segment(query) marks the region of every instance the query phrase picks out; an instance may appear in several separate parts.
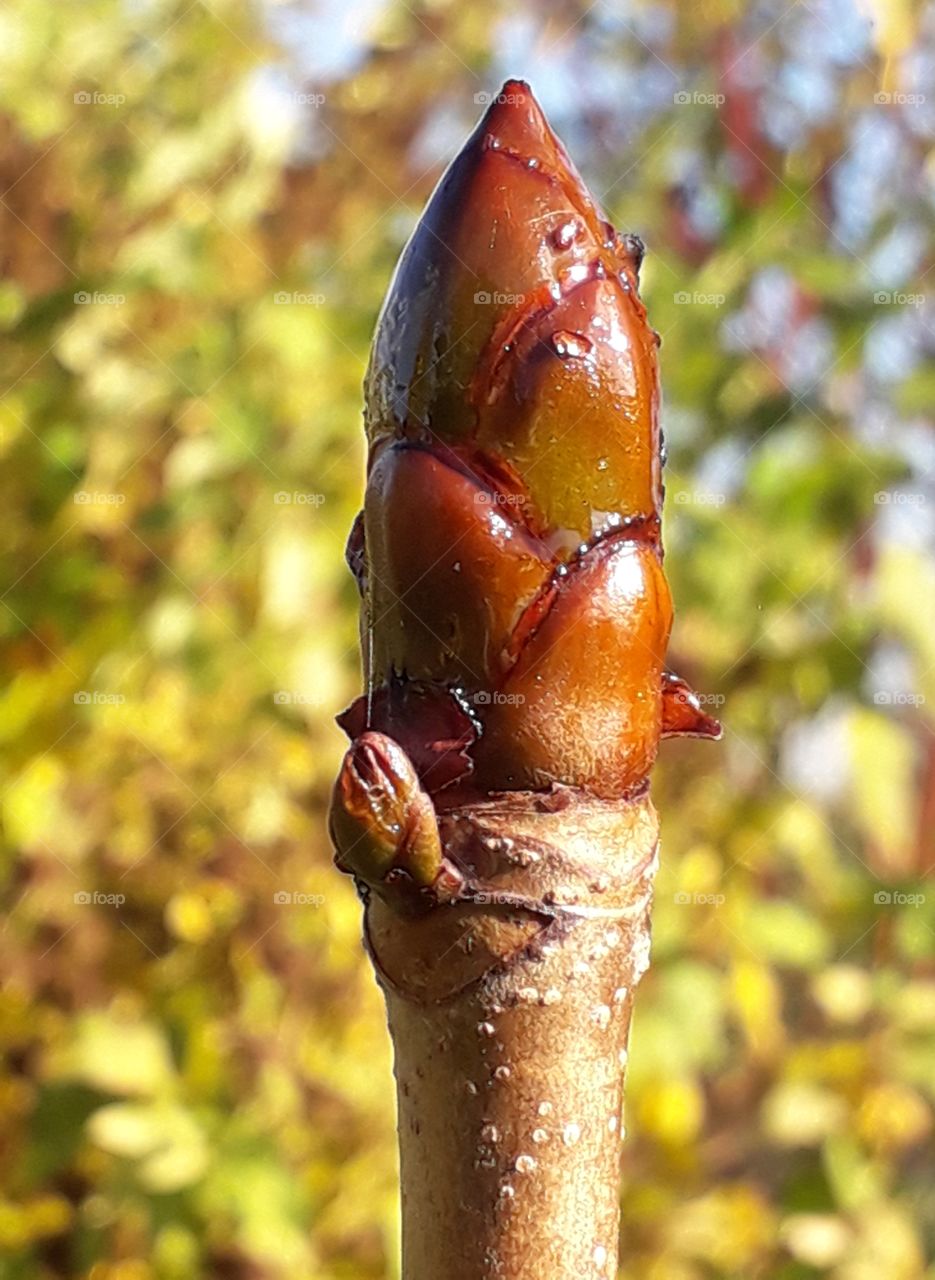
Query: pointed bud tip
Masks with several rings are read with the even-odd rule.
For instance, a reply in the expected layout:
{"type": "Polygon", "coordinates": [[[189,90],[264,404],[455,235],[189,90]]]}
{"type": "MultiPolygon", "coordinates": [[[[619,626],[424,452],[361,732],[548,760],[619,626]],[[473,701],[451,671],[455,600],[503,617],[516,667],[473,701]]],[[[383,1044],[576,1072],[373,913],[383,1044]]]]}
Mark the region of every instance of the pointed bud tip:
{"type": "Polygon", "coordinates": [[[507,79],[499,93],[492,98],[474,136],[484,148],[501,149],[513,155],[542,165],[550,170],[572,167],[570,160],[548,121],[529,84],[522,79],[507,79]]]}

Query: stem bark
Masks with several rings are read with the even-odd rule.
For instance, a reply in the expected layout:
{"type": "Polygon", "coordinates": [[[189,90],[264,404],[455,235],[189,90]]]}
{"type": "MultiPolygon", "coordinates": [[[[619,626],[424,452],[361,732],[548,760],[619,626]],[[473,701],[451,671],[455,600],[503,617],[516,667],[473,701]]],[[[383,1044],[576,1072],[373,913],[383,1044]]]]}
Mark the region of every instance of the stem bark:
{"type": "Polygon", "coordinates": [[[400,1140],[404,1280],[607,1280],[617,1274],[623,1081],[634,989],[648,963],[651,895],[659,842],[656,816],[648,797],[611,805],[565,793],[558,812],[543,810],[541,798],[523,794],[443,815],[440,823],[447,850],[479,886],[472,898],[409,920],[373,896],[367,904],[365,935],[386,999],[395,1054],[400,1140]]]}

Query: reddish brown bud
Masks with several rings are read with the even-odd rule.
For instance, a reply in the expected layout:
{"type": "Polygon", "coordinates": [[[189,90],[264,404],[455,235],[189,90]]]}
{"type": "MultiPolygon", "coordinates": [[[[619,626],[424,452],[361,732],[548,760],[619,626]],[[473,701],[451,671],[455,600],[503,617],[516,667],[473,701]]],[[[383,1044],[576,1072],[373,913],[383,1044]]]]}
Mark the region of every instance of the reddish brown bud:
{"type": "Polygon", "coordinates": [[[714,733],[690,692],[663,676],[672,612],[660,545],[661,455],[658,421],[657,341],[637,292],[640,241],[618,236],[592,199],[525,84],[512,80],[499,95],[440,183],[405,249],[379,319],[366,387],[370,456],[363,525],[356,525],[349,556],[363,591],[369,695],[342,720],[351,733],[374,728],[405,747],[427,791],[462,796],[566,784],[605,798],[627,795],[644,785],[662,733],[714,733]]]}
{"type": "Polygon", "coordinates": [[[441,847],[433,808],[406,753],[391,738],[379,733],[367,732],[354,740],[345,757],[335,785],[330,816],[330,828],[339,868],[374,886],[379,886],[393,870],[404,872],[417,887],[431,886],[441,868],[441,847]]]}

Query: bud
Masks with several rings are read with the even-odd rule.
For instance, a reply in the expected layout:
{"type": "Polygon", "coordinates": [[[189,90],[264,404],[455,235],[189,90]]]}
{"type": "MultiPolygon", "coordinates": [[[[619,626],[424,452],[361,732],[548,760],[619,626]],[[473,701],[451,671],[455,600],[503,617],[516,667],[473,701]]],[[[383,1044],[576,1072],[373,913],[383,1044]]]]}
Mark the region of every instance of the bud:
{"type": "Polygon", "coordinates": [[[354,741],[346,754],[334,788],[330,818],[330,830],[337,853],[335,861],[341,869],[376,887],[394,870],[404,872],[414,884],[425,888],[433,883],[441,867],[441,850],[433,807],[406,753],[390,738],[380,733],[366,732],[354,741]]]}
{"type": "Polygon", "coordinates": [[[682,681],[674,685],[664,669],[673,611],[660,546],[661,448],[658,420],[657,340],[637,291],[642,243],[617,233],[591,197],[525,83],[508,81],[445,174],[406,247],[379,317],[366,384],[366,417],[370,454],[363,517],[353,532],[348,556],[364,595],[362,617],[369,693],[340,719],[351,735],[373,729],[404,749],[426,793],[466,802],[499,791],[535,791],[561,783],[609,799],[630,795],[645,783],[663,734],[720,732],[682,681]]]}

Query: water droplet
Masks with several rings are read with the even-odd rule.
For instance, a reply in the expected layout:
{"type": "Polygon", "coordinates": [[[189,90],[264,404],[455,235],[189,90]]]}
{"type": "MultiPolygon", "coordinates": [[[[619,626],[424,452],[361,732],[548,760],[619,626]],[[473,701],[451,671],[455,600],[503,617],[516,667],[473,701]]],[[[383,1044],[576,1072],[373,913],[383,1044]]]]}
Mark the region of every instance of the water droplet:
{"type": "Polygon", "coordinates": [[[452,566],[453,572],[460,573],[462,568],[462,565],[460,561],[456,561],[452,566]]]}
{"type": "Polygon", "coordinates": [[[492,1023],[484,1021],[478,1024],[476,1030],[479,1035],[487,1037],[493,1037],[495,1033],[495,1029],[492,1023]]]}
{"type": "Polygon", "coordinates": [[[618,1052],[618,1061],[621,1068],[625,1068],[628,1061],[628,1052],[625,1047],[618,1052]]]}
{"type": "Polygon", "coordinates": [[[616,1115],[611,1115],[608,1120],[608,1130],[612,1133],[616,1132],[620,1121],[616,1115]]]}
{"type": "Polygon", "coordinates": [[[537,157],[531,157],[527,159],[527,168],[532,169],[538,169],[540,163],[537,157]]]}
{"type": "Polygon", "coordinates": [[[472,1095],[476,1095],[478,1091],[477,1086],[473,1081],[467,1081],[465,1086],[468,1094],[472,1095]]]}
{"type": "Polygon", "coordinates": [[[600,1267],[606,1266],[608,1256],[607,1249],[601,1245],[595,1245],[592,1256],[595,1264],[600,1267]]]}
{"type": "Polygon", "coordinates": [[[569,248],[577,238],[581,229],[580,223],[575,219],[570,219],[556,228],[552,235],[553,246],[562,250],[569,248]]]}
{"type": "Polygon", "coordinates": [[[556,354],[562,358],[579,358],[587,356],[593,348],[591,340],[584,335],[565,330],[559,330],[551,335],[551,343],[556,354]]]}
{"type": "Polygon", "coordinates": [[[602,472],[607,470],[609,466],[609,461],[607,457],[603,457],[598,460],[597,467],[598,471],[602,472]]]}
{"type": "Polygon", "coordinates": [[[484,1142],[494,1144],[499,1141],[500,1133],[496,1126],[492,1124],[485,1124],[481,1131],[481,1137],[484,1142]]]}
{"type": "Polygon", "coordinates": [[[520,1154],[515,1161],[515,1168],[517,1172],[524,1173],[529,1173],[535,1170],[537,1166],[537,1162],[535,1158],[527,1154],[520,1154]]]}
{"type": "Polygon", "coordinates": [[[628,994],[628,989],[626,986],[622,986],[615,989],[613,996],[613,1001],[616,1005],[624,1002],[628,994]]]}
{"type": "Polygon", "coordinates": [[[501,1198],[509,1200],[514,1198],[515,1194],[515,1191],[512,1185],[508,1184],[503,1184],[498,1191],[501,1198]]]}
{"type": "Polygon", "coordinates": [[[552,1113],[553,1108],[551,1103],[547,1101],[542,1101],[538,1106],[538,1114],[541,1116],[546,1116],[552,1113]]]}
{"type": "Polygon", "coordinates": [[[509,1079],[511,1075],[511,1071],[509,1067],[505,1065],[501,1065],[496,1068],[493,1073],[494,1080],[505,1081],[509,1079]]]}
{"type": "Polygon", "coordinates": [[[580,1138],[581,1134],[581,1127],[576,1123],[572,1122],[565,1125],[562,1131],[562,1137],[563,1143],[567,1146],[572,1146],[576,1144],[580,1138]]]}
{"type": "Polygon", "coordinates": [[[531,1137],[533,1142],[537,1144],[545,1143],[548,1139],[549,1135],[547,1130],[540,1127],[533,1130],[531,1137]]]}

